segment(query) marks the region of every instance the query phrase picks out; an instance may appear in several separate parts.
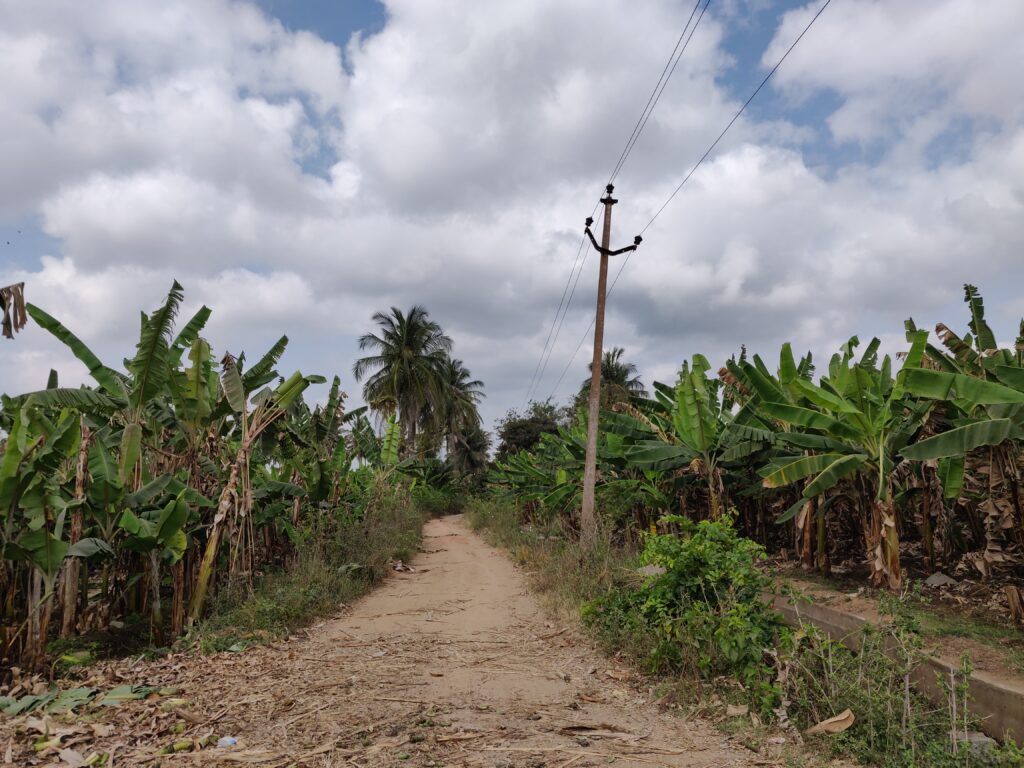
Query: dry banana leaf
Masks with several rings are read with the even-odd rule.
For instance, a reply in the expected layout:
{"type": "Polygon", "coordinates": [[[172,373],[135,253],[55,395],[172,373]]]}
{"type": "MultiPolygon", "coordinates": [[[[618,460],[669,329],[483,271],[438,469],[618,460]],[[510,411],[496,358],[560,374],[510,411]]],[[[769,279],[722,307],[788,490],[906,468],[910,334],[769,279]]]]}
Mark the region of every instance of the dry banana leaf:
{"type": "Polygon", "coordinates": [[[2,333],[6,338],[13,339],[14,333],[22,330],[27,323],[27,315],[24,297],[24,282],[0,288],[0,309],[3,313],[2,324],[2,333]]]}

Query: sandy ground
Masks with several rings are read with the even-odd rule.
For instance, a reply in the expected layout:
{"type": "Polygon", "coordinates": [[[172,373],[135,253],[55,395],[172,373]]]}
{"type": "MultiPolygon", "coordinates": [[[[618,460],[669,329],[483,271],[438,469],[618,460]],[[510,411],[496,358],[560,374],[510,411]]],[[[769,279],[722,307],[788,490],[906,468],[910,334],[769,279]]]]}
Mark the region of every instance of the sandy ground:
{"type": "Polygon", "coordinates": [[[414,570],[397,574],[342,615],[277,646],[257,648],[238,654],[221,654],[202,662],[180,657],[137,673],[160,685],[179,684],[185,705],[176,708],[154,700],[120,713],[117,726],[92,737],[69,734],[66,744],[85,756],[94,748],[114,749],[114,765],[403,766],[493,766],[497,768],[614,766],[767,766],[779,764],[733,743],[709,725],[660,710],[638,678],[593,650],[571,627],[555,626],[527,591],[523,577],[505,556],[468,530],[458,516],[428,522],[421,553],[411,565],[414,570]],[[211,737],[235,736],[236,746],[157,756],[158,746],[180,739],[211,737]]]}

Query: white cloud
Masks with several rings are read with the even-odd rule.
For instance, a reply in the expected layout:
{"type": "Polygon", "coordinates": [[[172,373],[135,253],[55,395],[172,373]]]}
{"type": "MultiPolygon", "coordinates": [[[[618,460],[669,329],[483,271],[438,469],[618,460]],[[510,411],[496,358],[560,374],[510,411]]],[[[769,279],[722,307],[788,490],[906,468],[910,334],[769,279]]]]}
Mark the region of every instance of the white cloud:
{"type": "MultiPolygon", "coordinates": [[[[15,75],[0,80],[1,223],[38,215],[62,251],[27,270],[0,265],[0,281],[26,279],[29,299],[58,315],[113,362],[132,352],[138,310],[156,305],[175,276],[185,285],[189,311],[203,301],[215,309],[209,332],[216,349],[258,353],[283,332],[293,339],[286,366],[342,376],[350,393],[354,341],[376,309],[423,302],[456,339],[456,351],[487,385],[489,417],[521,403],[589,212],[690,10],[669,0],[469,3],[452,0],[388,0],[384,30],[341,49],[306,32],[292,32],[248,3],[210,0],[72,2],[0,0],[0,68],[15,75]]],[[[995,317],[1010,317],[1024,243],[1024,104],[1016,42],[1024,31],[1024,12],[1015,0],[976,4],[961,0],[848,0],[833,3],[780,71],[775,82],[792,106],[825,91],[838,99],[823,135],[800,121],[744,119],[651,228],[610,299],[607,343],[624,345],[650,381],[700,350],[717,362],[744,344],[773,358],[782,340],[823,353],[854,333],[898,341],[903,317],[957,323],[961,282],[979,282],[995,317]],[[848,154],[847,142],[873,150],[848,154]]],[[[763,0],[737,0],[706,16],[619,180],[614,240],[629,243],[740,104],[725,87],[734,61],[725,45],[727,28],[764,9],[763,0]]],[[[51,363],[80,378],[84,372],[36,328],[0,347],[6,392],[41,386],[51,363]]],[[[588,325],[597,261],[591,255],[539,393],[546,396],[588,325]]],[[[817,4],[784,15],[763,61],[773,62],[807,21],[817,4]]],[[[582,379],[589,353],[586,343],[558,392],[566,396],[582,379]]]]}

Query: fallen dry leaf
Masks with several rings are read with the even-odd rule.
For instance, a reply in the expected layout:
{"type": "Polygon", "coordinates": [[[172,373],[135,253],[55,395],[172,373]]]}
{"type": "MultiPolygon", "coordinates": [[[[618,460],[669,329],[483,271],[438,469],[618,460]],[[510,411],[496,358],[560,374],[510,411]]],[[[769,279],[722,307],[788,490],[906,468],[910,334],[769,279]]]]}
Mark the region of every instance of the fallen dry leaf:
{"type": "Polygon", "coordinates": [[[851,727],[854,723],[856,718],[850,709],[846,709],[841,713],[833,717],[827,719],[806,730],[805,735],[811,735],[821,733],[835,734],[843,732],[851,727]]]}
{"type": "Polygon", "coordinates": [[[59,751],[59,757],[72,768],[82,768],[86,763],[85,759],[79,752],[73,749],[67,748],[59,751]]]}

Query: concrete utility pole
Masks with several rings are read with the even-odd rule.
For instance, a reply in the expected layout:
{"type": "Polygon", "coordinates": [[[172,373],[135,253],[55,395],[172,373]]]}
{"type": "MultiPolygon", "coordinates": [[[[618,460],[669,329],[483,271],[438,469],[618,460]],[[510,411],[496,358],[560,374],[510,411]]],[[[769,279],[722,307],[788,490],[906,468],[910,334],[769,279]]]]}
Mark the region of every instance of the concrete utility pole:
{"type": "Polygon", "coordinates": [[[581,543],[584,548],[590,549],[595,542],[597,534],[597,522],[595,509],[596,462],[600,400],[601,374],[608,264],[609,257],[635,250],[643,239],[639,236],[635,237],[633,245],[613,251],[610,248],[612,206],[619,201],[611,197],[614,189],[612,183],[606,186],[606,196],[599,201],[605,205],[602,238],[602,244],[598,245],[590,229],[593,219],[588,216],[585,230],[594,248],[600,255],[600,262],[597,297],[588,417],[588,430],[580,522],[581,543]]]}

